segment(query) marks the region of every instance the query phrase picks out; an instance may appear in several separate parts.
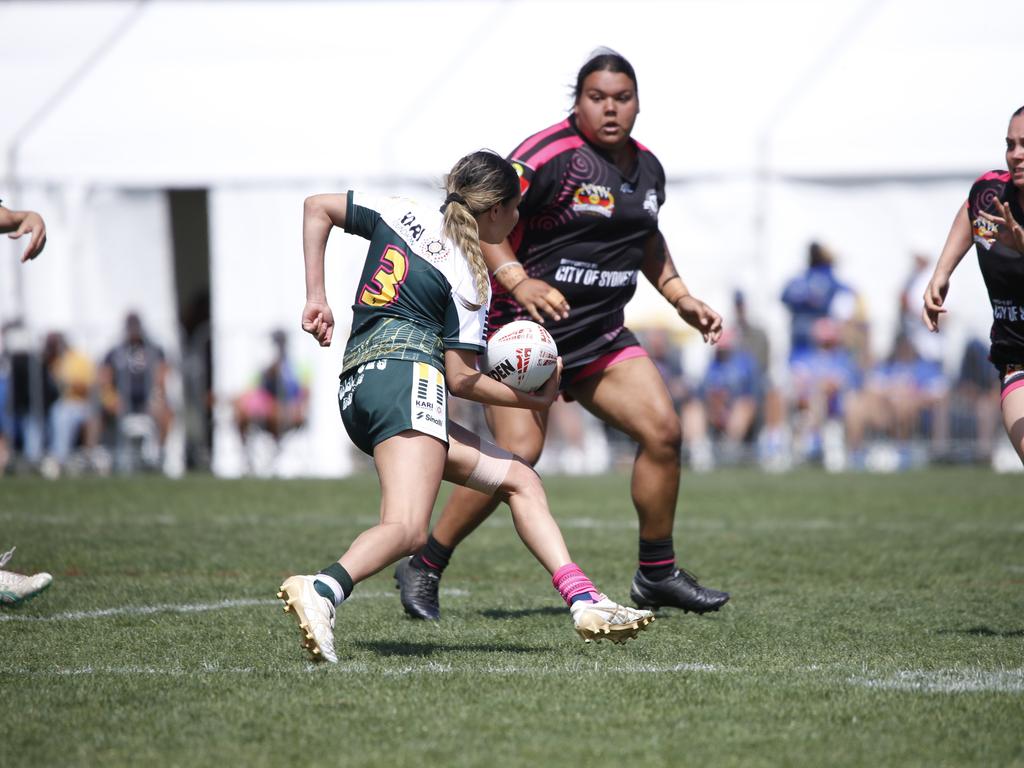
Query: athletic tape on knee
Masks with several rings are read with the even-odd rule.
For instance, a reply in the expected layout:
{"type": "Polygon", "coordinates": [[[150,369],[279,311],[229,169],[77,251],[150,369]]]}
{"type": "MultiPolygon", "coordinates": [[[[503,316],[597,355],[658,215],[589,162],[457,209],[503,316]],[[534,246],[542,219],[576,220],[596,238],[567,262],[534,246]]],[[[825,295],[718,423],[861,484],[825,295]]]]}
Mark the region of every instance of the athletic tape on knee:
{"type": "Polygon", "coordinates": [[[480,455],[476,464],[465,484],[469,488],[492,496],[505,480],[511,467],[514,458],[513,454],[489,442],[481,441],[479,448],[480,455]]]}

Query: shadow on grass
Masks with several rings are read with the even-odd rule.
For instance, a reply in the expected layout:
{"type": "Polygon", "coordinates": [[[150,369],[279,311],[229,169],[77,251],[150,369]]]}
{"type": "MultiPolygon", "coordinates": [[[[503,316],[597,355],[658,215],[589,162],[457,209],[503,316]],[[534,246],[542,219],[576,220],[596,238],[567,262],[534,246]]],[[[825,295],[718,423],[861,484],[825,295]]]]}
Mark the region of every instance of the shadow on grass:
{"type": "Polygon", "coordinates": [[[937,634],[963,635],[983,637],[998,637],[1009,638],[1024,637],[1024,629],[1011,630],[995,629],[985,626],[977,626],[965,629],[944,629],[938,630],[937,634]]]}
{"type": "Polygon", "coordinates": [[[514,645],[423,643],[401,642],[359,642],[354,645],[384,657],[426,657],[438,653],[467,652],[518,653],[522,654],[543,652],[548,649],[514,645]]]}
{"type": "Polygon", "coordinates": [[[502,620],[520,618],[531,616],[560,615],[564,615],[567,610],[563,607],[559,607],[549,606],[549,607],[526,609],[489,609],[479,612],[486,618],[502,620]]]}

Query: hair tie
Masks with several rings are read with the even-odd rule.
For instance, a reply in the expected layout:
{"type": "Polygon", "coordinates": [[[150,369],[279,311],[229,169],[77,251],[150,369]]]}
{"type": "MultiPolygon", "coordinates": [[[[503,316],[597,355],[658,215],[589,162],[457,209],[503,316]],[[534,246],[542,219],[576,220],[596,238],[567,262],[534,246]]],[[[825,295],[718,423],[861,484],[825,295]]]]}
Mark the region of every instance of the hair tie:
{"type": "Polygon", "coordinates": [[[456,192],[452,192],[448,194],[440,208],[440,212],[444,214],[449,204],[453,202],[456,202],[468,208],[468,204],[463,196],[456,192]]]}

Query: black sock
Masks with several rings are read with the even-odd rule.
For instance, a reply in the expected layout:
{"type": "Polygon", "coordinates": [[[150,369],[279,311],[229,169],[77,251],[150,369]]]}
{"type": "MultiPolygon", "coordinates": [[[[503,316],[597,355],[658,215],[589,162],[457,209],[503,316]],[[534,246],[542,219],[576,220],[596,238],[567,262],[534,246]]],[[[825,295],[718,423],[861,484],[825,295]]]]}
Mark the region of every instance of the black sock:
{"type": "Polygon", "coordinates": [[[671,576],[676,568],[672,537],[660,540],[639,540],[639,569],[644,576],[651,580],[660,580],[671,576]]]}
{"type": "Polygon", "coordinates": [[[352,578],[340,563],[335,562],[318,572],[330,577],[341,587],[342,593],[339,599],[330,585],[324,581],[314,580],[314,587],[318,594],[330,600],[336,605],[349,597],[354,589],[354,584],[352,578]]]}
{"type": "Polygon", "coordinates": [[[417,568],[424,568],[442,572],[448,566],[453,549],[440,544],[431,533],[425,545],[417,554],[413,556],[410,565],[417,568]]]}

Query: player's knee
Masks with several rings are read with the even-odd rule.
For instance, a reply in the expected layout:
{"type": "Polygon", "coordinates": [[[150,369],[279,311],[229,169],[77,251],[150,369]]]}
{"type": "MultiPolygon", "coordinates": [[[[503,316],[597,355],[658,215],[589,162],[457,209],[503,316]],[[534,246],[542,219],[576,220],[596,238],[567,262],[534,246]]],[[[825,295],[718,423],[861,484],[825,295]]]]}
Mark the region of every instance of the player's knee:
{"type": "Polygon", "coordinates": [[[679,419],[673,418],[653,422],[647,426],[642,436],[641,445],[642,449],[658,458],[673,459],[680,455],[682,440],[682,431],[679,419]]]}
{"type": "Polygon", "coordinates": [[[400,545],[405,554],[413,554],[419,551],[426,543],[428,536],[428,530],[423,526],[403,522],[397,526],[399,530],[400,545]]]}
{"type": "Polygon", "coordinates": [[[428,531],[420,527],[415,527],[417,528],[408,530],[406,550],[406,554],[414,554],[422,549],[426,545],[428,537],[428,531]]]}
{"type": "Polygon", "coordinates": [[[501,428],[495,435],[495,441],[499,446],[521,458],[531,465],[535,464],[539,458],[544,446],[544,435],[532,429],[501,428]]]}
{"type": "Polygon", "coordinates": [[[512,460],[504,483],[501,490],[507,496],[511,494],[530,496],[543,492],[542,483],[532,465],[521,457],[517,456],[512,460]]]}

